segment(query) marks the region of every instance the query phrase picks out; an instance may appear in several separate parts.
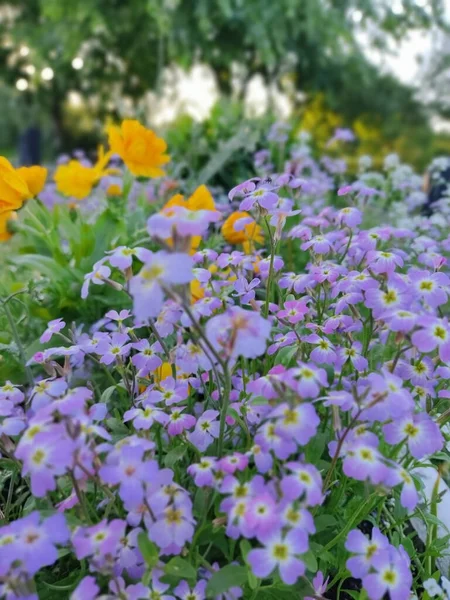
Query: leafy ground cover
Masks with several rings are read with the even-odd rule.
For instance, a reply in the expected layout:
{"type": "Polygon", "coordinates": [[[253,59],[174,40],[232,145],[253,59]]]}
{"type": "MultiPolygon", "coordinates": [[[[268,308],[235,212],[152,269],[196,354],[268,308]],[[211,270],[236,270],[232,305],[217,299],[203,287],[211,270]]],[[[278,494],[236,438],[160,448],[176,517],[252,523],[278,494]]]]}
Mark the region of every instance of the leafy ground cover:
{"type": "MultiPolygon", "coordinates": [[[[0,400],[1,497],[0,564],[1,596],[8,598],[104,598],[168,600],[311,598],[444,598],[449,592],[447,552],[450,535],[440,509],[447,493],[450,351],[447,200],[430,220],[417,214],[424,199],[420,178],[394,155],[386,157],[383,171],[372,171],[369,157],[361,157],[357,176],[348,175],[345,161],[325,155],[313,158],[307,135],[291,140],[286,125],[276,123],[267,135],[267,146],[254,155],[253,174],[230,190],[208,188],[200,182],[184,181],[163,140],[133,120],[109,130],[109,152],[100,151],[95,164],[82,155],[62,158],[50,178],[44,169],[15,170],[5,159],[0,164],[0,199],[2,230],[2,348],[0,400]],[[431,493],[423,484],[431,478],[431,493]]],[[[328,143],[335,150],[352,140],[352,132],[340,129],[328,143]]]]}

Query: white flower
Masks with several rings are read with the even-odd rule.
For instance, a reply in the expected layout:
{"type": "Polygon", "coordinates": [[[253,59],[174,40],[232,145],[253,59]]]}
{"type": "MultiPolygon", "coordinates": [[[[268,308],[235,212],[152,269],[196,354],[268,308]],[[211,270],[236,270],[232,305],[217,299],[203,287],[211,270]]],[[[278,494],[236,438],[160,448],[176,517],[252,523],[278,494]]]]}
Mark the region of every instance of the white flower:
{"type": "Polygon", "coordinates": [[[430,597],[434,597],[442,594],[443,592],[442,588],[440,586],[435,579],[431,578],[423,582],[423,586],[426,591],[430,597]]]}

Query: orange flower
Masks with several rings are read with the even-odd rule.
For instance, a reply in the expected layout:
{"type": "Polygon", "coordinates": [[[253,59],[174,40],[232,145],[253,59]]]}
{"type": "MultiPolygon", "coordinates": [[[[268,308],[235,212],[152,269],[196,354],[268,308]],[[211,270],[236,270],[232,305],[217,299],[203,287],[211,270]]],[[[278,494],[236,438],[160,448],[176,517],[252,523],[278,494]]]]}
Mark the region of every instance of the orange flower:
{"type": "Polygon", "coordinates": [[[71,196],[81,200],[85,198],[91,193],[92,189],[104,175],[111,173],[115,173],[115,169],[107,169],[106,167],[112,154],[109,152],[105,154],[103,147],[100,147],[97,163],[92,167],[86,167],[76,160],[71,160],[68,164],[60,165],[57,169],[54,176],[58,191],[67,196],[71,196]]]}
{"type": "Polygon", "coordinates": [[[253,220],[245,226],[242,230],[236,231],[235,226],[236,222],[241,219],[251,217],[247,212],[234,212],[224,222],[221,229],[224,239],[231,244],[243,244],[244,250],[246,253],[250,253],[253,249],[255,243],[262,243],[264,239],[262,233],[262,228],[253,220]]]}
{"type": "Polygon", "coordinates": [[[5,211],[0,214],[0,243],[8,240],[12,237],[12,233],[8,230],[8,223],[9,221],[17,219],[17,213],[13,211],[5,211]]]}
{"type": "Polygon", "coordinates": [[[121,157],[128,168],[134,175],[146,177],[159,177],[165,175],[165,171],[160,167],[165,164],[170,160],[170,156],[166,154],[167,144],[162,138],[158,138],[156,134],[151,130],[147,129],[136,120],[124,120],[120,128],[116,126],[112,126],[108,128],[109,143],[112,152],[117,154],[121,157]]]}
{"type": "Polygon", "coordinates": [[[45,184],[47,176],[47,169],[39,166],[32,166],[30,167],[22,167],[17,169],[16,172],[25,182],[31,194],[31,196],[36,197],[42,190],[45,184]]]}
{"type": "Polygon", "coordinates": [[[25,200],[31,197],[31,193],[26,183],[19,173],[14,168],[6,158],[0,156],[0,211],[9,211],[20,208],[25,200]]]}

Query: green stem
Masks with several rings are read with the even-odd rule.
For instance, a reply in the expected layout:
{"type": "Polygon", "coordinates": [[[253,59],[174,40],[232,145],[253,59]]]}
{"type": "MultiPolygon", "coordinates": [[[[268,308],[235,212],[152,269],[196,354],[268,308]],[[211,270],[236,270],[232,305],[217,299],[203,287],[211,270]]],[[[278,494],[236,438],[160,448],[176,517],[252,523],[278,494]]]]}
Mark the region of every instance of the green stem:
{"type": "Polygon", "coordinates": [[[26,355],[17,330],[12,314],[8,305],[8,299],[3,302],[3,306],[11,331],[13,338],[18,349],[21,360],[23,364],[28,382],[32,388],[34,385],[34,380],[32,372],[30,368],[27,364],[26,355]]]}
{"type": "Polygon", "coordinates": [[[269,272],[267,281],[266,298],[264,312],[265,319],[268,317],[271,291],[273,275],[273,271],[275,252],[275,246],[270,224],[267,219],[267,217],[264,217],[269,235],[270,241],[270,247],[271,251],[269,272]]]}
{"type": "Polygon", "coordinates": [[[223,450],[224,435],[225,431],[226,417],[229,403],[231,387],[231,380],[227,365],[225,365],[225,369],[223,370],[224,384],[224,389],[222,397],[222,401],[220,417],[220,425],[218,442],[217,447],[217,454],[220,459],[224,451],[223,450]]]}

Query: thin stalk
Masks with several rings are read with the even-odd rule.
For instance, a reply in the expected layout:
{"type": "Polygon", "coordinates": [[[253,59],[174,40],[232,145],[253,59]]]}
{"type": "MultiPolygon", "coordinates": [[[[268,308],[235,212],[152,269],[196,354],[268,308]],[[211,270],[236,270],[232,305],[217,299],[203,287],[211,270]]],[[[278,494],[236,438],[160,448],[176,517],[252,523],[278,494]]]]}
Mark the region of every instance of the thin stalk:
{"type": "Polygon", "coordinates": [[[13,317],[8,304],[8,299],[3,302],[3,306],[11,331],[14,340],[19,352],[25,371],[28,382],[32,388],[34,385],[34,380],[32,372],[30,368],[27,364],[26,355],[17,330],[13,317]]]}
{"type": "Polygon", "coordinates": [[[218,458],[221,458],[223,451],[223,447],[225,428],[227,411],[228,409],[230,396],[231,386],[231,380],[227,365],[223,371],[224,381],[224,388],[222,398],[222,403],[220,415],[220,422],[219,435],[217,447],[217,452],[218,458]]]}

